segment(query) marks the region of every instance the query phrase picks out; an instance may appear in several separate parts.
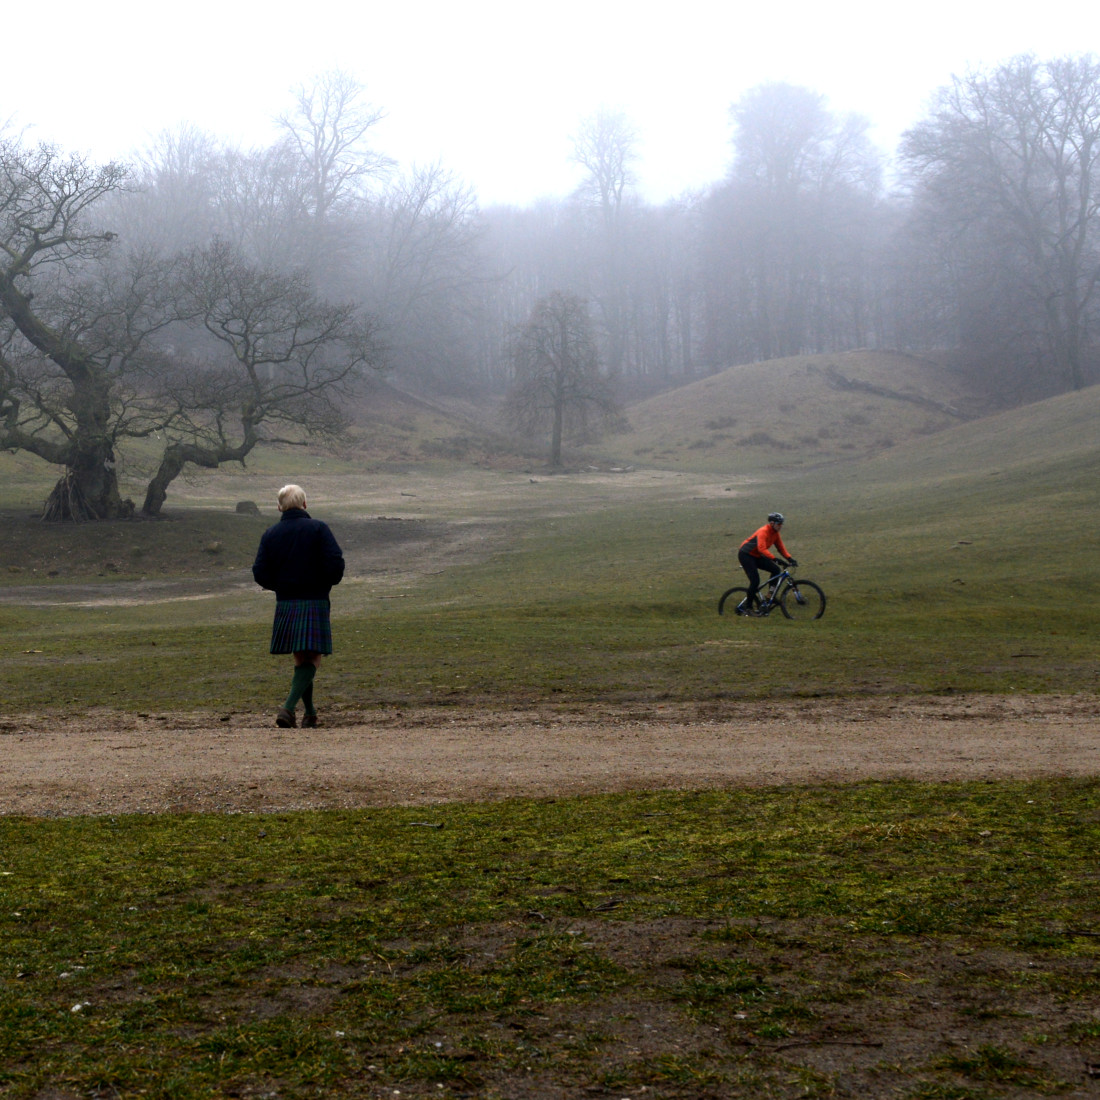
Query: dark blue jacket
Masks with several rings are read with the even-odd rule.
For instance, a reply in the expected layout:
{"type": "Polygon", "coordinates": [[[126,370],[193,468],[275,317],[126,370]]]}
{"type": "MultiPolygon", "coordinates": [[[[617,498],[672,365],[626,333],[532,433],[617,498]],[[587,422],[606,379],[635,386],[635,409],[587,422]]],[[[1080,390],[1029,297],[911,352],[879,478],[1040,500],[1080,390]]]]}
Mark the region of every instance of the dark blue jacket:
{"type": "Polygon", "coordinates": [[[255,581],[262,587],[274,591],[278,600],[301,599],[328,599],[331,587],[339,583],[343,575],[345,565],[341,549],[325,522],[311,518],[305,510],[292,508],[283,513],[279,522],[268,528],[262,536],[252,570],[255,581]]]}

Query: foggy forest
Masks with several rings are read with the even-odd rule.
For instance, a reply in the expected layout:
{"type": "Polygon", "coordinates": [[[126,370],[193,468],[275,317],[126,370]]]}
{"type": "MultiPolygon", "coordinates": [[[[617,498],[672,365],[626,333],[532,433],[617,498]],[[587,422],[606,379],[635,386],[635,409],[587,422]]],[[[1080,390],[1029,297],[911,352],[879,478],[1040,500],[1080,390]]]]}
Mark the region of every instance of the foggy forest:
{"type": "Polygon", "coordinates": [[[352,77],[333,71],[289,92],[277,143],[244,149],[187,126],[164,132],[125,164],[94,164],[81,156],[0,131],[0,447],[35,454],[63,472],[48,506],[55,518],[120,516],[135,506],[121,500],[113,470],[124,441],[155,439],[164,447],[140,511],[155,516],[181,470],[243,460],[259,444],[305,432],[316,438],[339,434],[365,381],[378,377],[411,394],[461,396],[487,410],[516,411],[515,392],[539,310],[582,303],[585,367],[603,405],[658,391],[742,364],[795,355],[872,348],[938,354],[1001,405],[1019,404],[1098,381],[1100,244],[1100,59],[1087,55],[1046,60],[1027,55],[952,80],[890,155],[873,145],[864,117],[837,113],[813,89],[780,83],[759,85],[730,107],[730,159],[726,177],[659,207],[641,202],[634,188],[638,140],[628,116],[604,110],[578,121],[572,152],[583,182],[569,198],[520,207],[481,208],[473,190],[443,165],[397,165],[372,139],[383,110],[352,77]]]}

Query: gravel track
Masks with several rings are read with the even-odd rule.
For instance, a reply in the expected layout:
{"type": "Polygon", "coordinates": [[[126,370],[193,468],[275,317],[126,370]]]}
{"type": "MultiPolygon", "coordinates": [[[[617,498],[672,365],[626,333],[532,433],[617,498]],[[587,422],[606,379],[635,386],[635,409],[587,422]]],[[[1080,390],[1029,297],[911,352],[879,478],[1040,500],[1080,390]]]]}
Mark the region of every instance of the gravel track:
{"type": "Polygon", "coordinates": [[[191,712],[136,715],[104,710],[83,713],[6,715],[0,722],[0,815],[56,816],[182,812],[268,812],[302,809],[434,804],[524,796],[547,797],[640,789],[686,789],[890,779],[953,780],[1100,775],[1100,698],[1093,696],[949,696],[695,704],[550,707],[385,709],[324,715],[317,730],[278,730],[269,716],[191,712]]]}

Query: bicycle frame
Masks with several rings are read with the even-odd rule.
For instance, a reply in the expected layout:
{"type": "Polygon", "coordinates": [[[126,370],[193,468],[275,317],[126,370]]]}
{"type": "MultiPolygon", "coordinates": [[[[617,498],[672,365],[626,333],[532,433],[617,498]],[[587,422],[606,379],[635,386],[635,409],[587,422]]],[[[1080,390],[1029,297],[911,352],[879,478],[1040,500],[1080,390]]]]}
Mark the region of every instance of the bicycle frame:
{"type": "Polygon", "coordinates": [[[760,610],[765,613],[777,606],[784,589],[792,583],[793,579],[789,569],[784,569],[779,573],[772,576],[766,581],[762,582],[756,596],[760,610]]]}

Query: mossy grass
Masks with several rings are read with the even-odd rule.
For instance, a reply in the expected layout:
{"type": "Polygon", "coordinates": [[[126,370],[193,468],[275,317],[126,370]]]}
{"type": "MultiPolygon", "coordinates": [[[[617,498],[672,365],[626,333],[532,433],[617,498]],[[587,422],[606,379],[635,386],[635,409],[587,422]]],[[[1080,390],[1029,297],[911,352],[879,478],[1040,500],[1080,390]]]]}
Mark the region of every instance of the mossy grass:
{"type": "Polygon", "coordinates": [[[587,1087],[622,1095],[766,1097],[821,1095],[1057,1095],[1081,1080],[1083,1056],[1100,1041],[1094,1012],[1099,913],[1090,867],[1100,838],[1096,782],[1052,781],[987,784],[868,783],[847,787],[629,795],[425,808],[222,817],[136,817],[0,821],[0,1037],[0,1093],[7,1097],[121,1095],[186,1098],[273,1094],[290,1097],[572,1095],[587,1087]]]}

